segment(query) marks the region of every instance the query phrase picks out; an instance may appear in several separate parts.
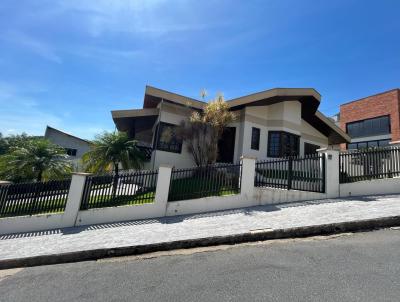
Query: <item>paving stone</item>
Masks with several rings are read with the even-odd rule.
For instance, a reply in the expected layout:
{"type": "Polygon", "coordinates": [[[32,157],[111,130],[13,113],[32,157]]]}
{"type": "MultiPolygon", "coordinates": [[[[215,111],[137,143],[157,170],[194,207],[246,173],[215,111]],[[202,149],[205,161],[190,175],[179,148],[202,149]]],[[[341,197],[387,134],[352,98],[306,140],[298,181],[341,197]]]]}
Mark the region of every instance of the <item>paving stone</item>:
{"type": "Polygon", "coordinates": [[[261,206],[232,210],[190,215],[114,223],[19,234],[5,235],[0,235],[0,260],[62,253],[103,248],[113,248],[146,244],[167,242],[171,241],[238,234],[258,229],[280,229],[324,224],[396,216],[400,215],[400,195],[385,195],[383,196],[371,196],[311,201],[277,205],[261,206]]]}

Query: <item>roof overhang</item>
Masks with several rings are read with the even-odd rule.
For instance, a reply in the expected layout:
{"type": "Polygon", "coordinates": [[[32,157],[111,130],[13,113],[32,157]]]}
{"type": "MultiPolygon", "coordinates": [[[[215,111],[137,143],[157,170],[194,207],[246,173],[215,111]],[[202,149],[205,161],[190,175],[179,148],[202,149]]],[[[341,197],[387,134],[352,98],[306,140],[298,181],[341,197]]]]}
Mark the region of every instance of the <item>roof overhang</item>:
{"type": "Polygon", "coordinates": [[[203,109],[207,103],[187,97],[149,86],[146,86],[143,108],[155,108],[162,100],[172,102],[184,106],[196,109],[203,109]]]}
{"type": "Polygon", "coordinates": [[[133,128],[137,130],[151,128],[157,120],[159,113],[159,108],[147,108],[145,109],[119,110],[113,111],[111,113],[115,124],[118,130],[127,132],[132,131],[133,128]]]}

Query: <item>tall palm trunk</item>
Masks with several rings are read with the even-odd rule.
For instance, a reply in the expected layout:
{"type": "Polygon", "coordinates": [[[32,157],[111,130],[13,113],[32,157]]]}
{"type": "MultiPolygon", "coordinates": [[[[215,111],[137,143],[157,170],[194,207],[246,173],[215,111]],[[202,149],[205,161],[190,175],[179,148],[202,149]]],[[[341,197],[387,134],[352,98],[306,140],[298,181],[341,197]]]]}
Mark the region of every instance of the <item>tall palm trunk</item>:
{"type": "Polygon", "coordinates": [[[113,187],[112,194],[114,198],[116,195],[116,193],[118,185],[119,174],[119,170],[118,163],[114,163],[114,172],[113,187]]]}

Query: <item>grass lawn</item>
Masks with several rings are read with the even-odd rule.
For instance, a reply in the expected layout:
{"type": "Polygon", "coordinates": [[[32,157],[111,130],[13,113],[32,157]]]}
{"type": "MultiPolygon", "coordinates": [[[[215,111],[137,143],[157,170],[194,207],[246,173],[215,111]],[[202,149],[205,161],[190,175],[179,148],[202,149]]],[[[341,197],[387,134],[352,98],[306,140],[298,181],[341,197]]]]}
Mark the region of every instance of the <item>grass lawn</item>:
{"type": "Polygon", "coordinates": [[[94,208],[111,207],[127,205],[137,205],[153,203],[155,196],[155,189],[149,191],[132,195],[121,195],[117,196],[107,195],[100,195],[90,197],[87,209],[94,208]]]}
{"type": "Polygon", "coordinates": [[[172,185],[170,189],[169,196],[169,201],[173,201],[198,198],[212,196],[220,196],[231,195],[240,193],[240,190],[238,186],[238,181],[234,181],[229,185],[221,185],[217,180],[211,179],[207,179],[192,177],[194,178],[190,178],[178,179],[172,181],[172,185]]]}

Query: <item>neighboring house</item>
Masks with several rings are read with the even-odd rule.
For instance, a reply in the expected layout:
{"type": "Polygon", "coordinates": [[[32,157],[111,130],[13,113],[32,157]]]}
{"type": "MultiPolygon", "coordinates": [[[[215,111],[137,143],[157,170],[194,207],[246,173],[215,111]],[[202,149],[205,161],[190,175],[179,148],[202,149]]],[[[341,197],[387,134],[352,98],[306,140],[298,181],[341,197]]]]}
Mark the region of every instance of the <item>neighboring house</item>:
{"type": "Polygon", "coordinates": [[[351,138],[351,143],[342,145],[343,149],[359,149],[375,147],[382,147],[387,146],[391,142],[400,141],[400,89],[394,89],[388,91],[340,105],[340,126],[351,138]]]}
{"type": "MultiPolygon", "coordinates": [[[[318,111],[321,97],[317,90],[306,88],[277,88],[226,101],[230,109],[237,113],[237,120],[227,127],[219,144],[219,162],[238,162],[243,154],[259,159],[274,158],[290,156],[301,156],[313,153],[319,148],[346,143],[350,140],[348,136],[328,118],[318,111]]],[[[178,167],[189,167],[194,166],[194,162],[183,141],[175,133],[182,120],[187,119],[193,110],[202,110],[207,103],[201,101],[152,87],[146,86],[143,109],[123,110],[112,111],[112,116],[118,130],[127,132],[131,138],[136,139],[143,146],[149,148],[151,156],[147,168],[156,168],[161,164],[169,164],[178,167]]]]}
{"type": "Polygon", "coordinates": [[[69,157],[69,160],[71,160],[76,168],[80,168],[80,160],[82,157],[82,155],[90,150],[90,145],[91,145],[90,141],[82,139],[54,128],[47,126],[44,137],[53,143],[65,149],[69,157]]]}

